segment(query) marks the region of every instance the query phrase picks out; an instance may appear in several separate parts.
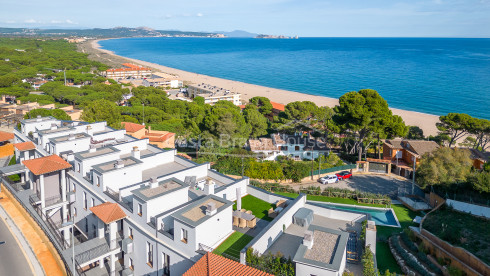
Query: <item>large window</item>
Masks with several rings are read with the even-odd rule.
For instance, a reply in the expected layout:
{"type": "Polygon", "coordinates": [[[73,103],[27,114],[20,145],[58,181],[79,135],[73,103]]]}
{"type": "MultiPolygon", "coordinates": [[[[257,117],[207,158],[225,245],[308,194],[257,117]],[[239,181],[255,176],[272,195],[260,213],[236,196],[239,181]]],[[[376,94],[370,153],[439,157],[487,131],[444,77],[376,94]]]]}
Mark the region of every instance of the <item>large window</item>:
{"type": "Polygon", "coordinates": [[[83,195],[83,205],[85,210],[87,210],[87,197],[86,192],[83,192],[82,197],[83,195]]]}
{"type": "Polygon", "coordinates": [[[130,227],[128,227],[128,237],[131,239],[133,239],[133,229],[130,227]]]}
{"type": "Polygon", "coordinates": [[[153,245],[148,242],[147,243],[147,264],[151,267],[153,267],[153,245]]]}
{"type": "Polygon", "coordinates": [[[79,163],[77,163],[77,172],[80,173],[81,171],[81,164],[79,163]]]}
{"type": "Polygon", "coordinates": [[[169,255],[162,252],[162,267],[164,275],[170,275],[170,257],[169,255]]]}
{"type": "Polygon", "coordinates": [[[185,243],[189,242],[188,241],[188,231],[182,228],[181,231],[181,241],[185,243]]]}
{"type": "Polygon", "coordinates": [[[91,200],[91,207],[94,207],[95,205],[95,200],[93,197],[91,200]]]}
{"type": "Polygon", "coordinates": [[[129,268],[134,271],[134,264],[132,258],[129,258],[129,268]]]}
{"type": "Polygon", "coordinates": [[[138,210],[137,208],[138,212],[138,215],[141,216],[142,216],[142,205],[138,203],[138,210]]]}

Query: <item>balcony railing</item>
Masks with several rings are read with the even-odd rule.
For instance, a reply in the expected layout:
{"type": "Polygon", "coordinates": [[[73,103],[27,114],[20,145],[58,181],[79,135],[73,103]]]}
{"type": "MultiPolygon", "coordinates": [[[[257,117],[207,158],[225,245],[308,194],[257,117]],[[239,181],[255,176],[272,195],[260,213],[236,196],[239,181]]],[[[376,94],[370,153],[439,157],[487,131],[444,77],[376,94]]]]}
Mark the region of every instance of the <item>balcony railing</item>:
{"type": "Polygon", "coordinates": [[[119,196],[119,192],[117,192],[108,187],[107,186],[105,193],[107,195],[112,199],[117,202],[119,202],[120,201],[119,196]]]}

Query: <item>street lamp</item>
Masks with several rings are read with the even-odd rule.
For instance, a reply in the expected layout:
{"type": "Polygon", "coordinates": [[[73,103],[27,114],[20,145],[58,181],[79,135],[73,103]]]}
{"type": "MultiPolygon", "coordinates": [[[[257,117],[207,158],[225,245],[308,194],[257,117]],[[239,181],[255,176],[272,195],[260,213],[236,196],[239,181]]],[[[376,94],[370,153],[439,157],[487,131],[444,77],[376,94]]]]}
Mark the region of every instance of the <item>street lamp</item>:
{"type": "Polygon", "coordinates": [[[72,221],[67,221],[69,222],[62,223],[62,227],[73,226],[72,229],[72,245],[71,243],[72,251],[72,275],[75,276],[76,276],[75,261],[74,238],[74,216],[72,216],[72,221]]]}

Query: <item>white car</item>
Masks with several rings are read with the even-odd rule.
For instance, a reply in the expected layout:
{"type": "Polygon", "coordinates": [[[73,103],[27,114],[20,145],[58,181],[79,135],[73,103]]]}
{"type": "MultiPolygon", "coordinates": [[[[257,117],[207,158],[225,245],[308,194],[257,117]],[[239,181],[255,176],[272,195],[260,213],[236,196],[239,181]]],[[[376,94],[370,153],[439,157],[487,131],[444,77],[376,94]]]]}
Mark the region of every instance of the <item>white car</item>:
{"type": "Polygon", "coordinates": [[[319,182],[322,184],[326,184],[337,183],[339,181],[337,176],[333,174],[331,175],[327,175],[318,179],[318,183],[319,182]]]}

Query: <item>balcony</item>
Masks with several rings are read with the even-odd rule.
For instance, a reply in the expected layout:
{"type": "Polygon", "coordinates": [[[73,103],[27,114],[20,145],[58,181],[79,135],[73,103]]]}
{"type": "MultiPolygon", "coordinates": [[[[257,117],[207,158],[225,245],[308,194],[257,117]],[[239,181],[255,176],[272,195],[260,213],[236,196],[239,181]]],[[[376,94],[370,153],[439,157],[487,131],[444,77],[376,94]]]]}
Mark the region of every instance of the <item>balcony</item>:
{"type": "MultiPolygon", "coordinates": [[[[75,244],[75,261],[81,264],[84,265],[97,261],[102,256],[106,255],[110,252],[116,250],[120,250],[122,238],[118,233],[117,238],[109,241],[107,238],[96,238],[90,239],[78,244],[75,244]]],[[[68,250],[67,254],[72,254],[69,247],[68,250]]]]}
{"type": "MultiPolygon", "coordinates": [[[[58,204],[64,201],[61,195],[56,195],[49,197],[45,198],[45,208],[58,204]]],[[[31,205],[35,206],[41,204],[41,202],[40,195],[37,193],[32,195],[29,198],[31,205]]]]}

